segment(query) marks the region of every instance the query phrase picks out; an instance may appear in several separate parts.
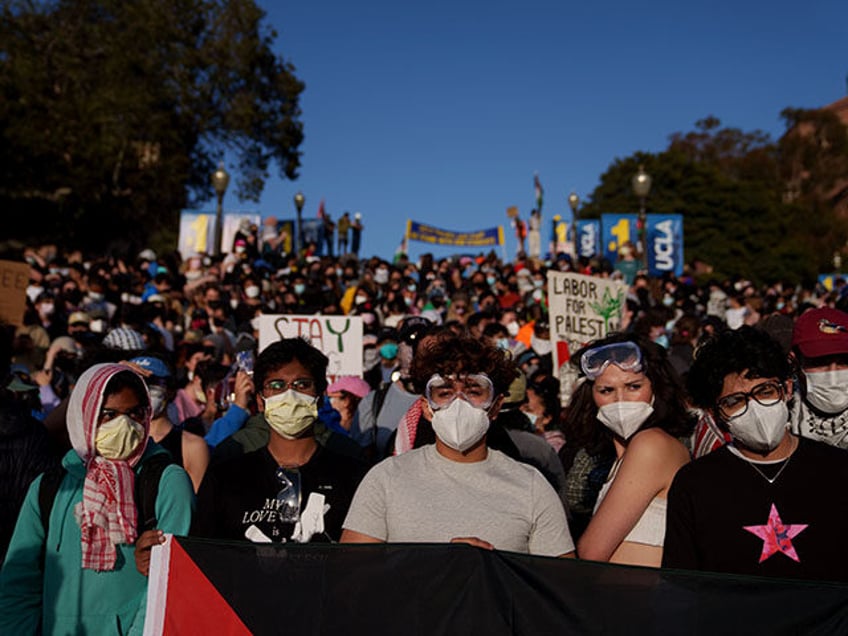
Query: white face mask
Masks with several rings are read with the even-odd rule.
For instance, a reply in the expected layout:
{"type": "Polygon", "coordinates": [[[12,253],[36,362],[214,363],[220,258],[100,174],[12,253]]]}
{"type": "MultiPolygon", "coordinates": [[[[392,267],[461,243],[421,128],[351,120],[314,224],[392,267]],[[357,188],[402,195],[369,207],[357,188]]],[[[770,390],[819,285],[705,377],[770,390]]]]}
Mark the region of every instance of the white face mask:
{"type": "Polygon", "coordinates": [[[603,405],[599,409],[596,417],[615,434],[626,440],[638,431],[642,425],[650,416],[654,410],[652,405],[646,402],[626,401],[621,401],[603,405]]]}
{"type": "Polygon", "coordinates": [[[525,412],[524,414],[526,415],[530,422],[531,426],[535,431],[536,427],[536,423],[538,419],[538,415],[534,413],[525,412]]]}
{"type": "Polygon", "coordinates": [[[260,288],[256,286],[250,286],[245,289],[245,294],[247,298],[254,299],[259,297],[260,293],[260,288]]]}
{"type": "Polygon", "coordinates": [[[306,430],[312,426],[318,415],[317,397],[308,395],[290,389],[265,400],[265,407],[264,416],[273,430],[286,439],[297,439],[306,430]]]}
{"type": "Polygon", "coordinates": [[[126,415],[121,415],[102,424],[97,429],[95,439],[95,449],[100,456],[110,460],[126,460],[132,455],[143,440],[144,434],[143,426],[126,415]]]}
{"type": "Polygon", "coordinates": [[[514,337],[518,334],[519,330],[519,324],[515,321],[510,321],[506,326],[507,331],[510,336],[514,337]]]}
{"type": "Polygon", "coordinates": [[[473,406],[463,399],[457,398],[447,407],[433,412],[432,425],[435,433],[441,441],[449,447],[460,452],[464,452],[473,446],[483,438],[488,430],[490,422],[488,414],[484,409],[473,406]]]}
{"type": "Polygon", "coordinates": [[[167,395],[166,390],[163,386],[149,386],[149,390],[151,401],[152,417],[154,418],[158,417],[164,412],[167,405],[167,395]]]}
{"type": "Polygon", "coordinates": [[[541,356],[546,355],[551,353],[552,349],[552,345],[550,339],[545,339],[539,338],[534,335],[531,338],[531,348],[537,353],[541,356]]]}
{"type": "Polygon", "coordinates": [[[840,369],[820,372],[806,372],[807,390],[806,400],[814,407],[826,414],[837,414],[848,409],[848,369],[840,369]]]}
{"type": "Polygon", "coordinates": [[[727,426],[732,437],[754,451],[764,453],[774,450],[784,438],[788,424],[789,412],[786,402],[782,400],[776,404],[765,406],[750,398],[745,413],[727,421],[727,426]]]}

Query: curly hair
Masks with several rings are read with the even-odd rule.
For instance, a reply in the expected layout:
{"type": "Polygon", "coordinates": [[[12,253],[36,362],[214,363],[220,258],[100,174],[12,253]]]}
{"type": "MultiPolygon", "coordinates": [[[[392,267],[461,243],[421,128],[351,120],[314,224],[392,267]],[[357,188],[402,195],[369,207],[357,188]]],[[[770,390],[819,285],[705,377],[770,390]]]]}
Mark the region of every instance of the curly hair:
{"type": "Polygon", "coordinates": [[[412,383],[417,393],[423,394],[428,380],[433,375],[484,373],[491,379],[496,394],[501,395],[506,393],[512,381],[517,377],[519,372],[514,362],[500,350],[477,339],[464,335],[459,336],[448,333],[440,333],[421,345],[413,358],[410,370],[412,383]]]}
{"type": "Polygon", "coordinates": [[[258,391],[263,386],[268,375],[286,364],[296,361],[303,365],[309,372],[315,384],[318,395],[324,394],[328,385],[326,374],[329,361],[328,357],[304,339],[297,337],[295,338],[284,338],[267,346],[257,357],[254,366],[254,381],[258,391]]]}
{"type": "Polygon", "coordinates": [[[735,373],[743,374],[747,378],[776,378],[782,383],[792,377],[794,370],[792,365],[778,342],[765,331],[747,325],[734,330],[726,330],[705,341],[697,350],[696,356],[687,376],[687,389],[693,403],[702,408],[713,408],[721,393],[726,376],[735,373]]]}
{"type": "MultiPolygon", "coordinates": [[[[641,349],[643,372],[649,380],[654,398],[654,410],[641,429],[656,427],[675,437],[681,438],[692,434],[696,419],[688,410],[685,398],[685,392],[678,375],[668,361],[665,349],[643,336],[635,333],[615,333],[582,347],[571,359],[571,363],[578,365],[583,353],[591,349],[613,343],[634,342],[641,349]]],[[[601,448],[612,439],[612,433],[597,420],[598,409],[592,393],[594,382],[583,376],[579,380],[567,407],[564,424],[568,439],[578,445],[593,449],[601,448]]]]}

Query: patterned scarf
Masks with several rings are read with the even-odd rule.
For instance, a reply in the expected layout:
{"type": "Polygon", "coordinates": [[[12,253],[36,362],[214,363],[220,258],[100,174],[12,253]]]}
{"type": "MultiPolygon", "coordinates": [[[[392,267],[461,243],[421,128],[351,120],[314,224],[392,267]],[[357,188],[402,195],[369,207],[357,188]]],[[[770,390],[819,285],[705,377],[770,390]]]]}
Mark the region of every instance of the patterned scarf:
{"type": "Polygon", "coordinates": [[[107,384],[117,373],[136,373],[125,366],[116,364],[97,364],[84,372],[75,386],[69,401],[67,416],[67,426],[73,448],[84,462],[86,469],[82,501],[76,505],[74,513],[81,530],[82,568],[100,571],[115,569],[117,553],[115,545],[135,543],[137,516],[134,494],[134,468],[143,454],[149,432],[149,418],[140,423],[145,427],[144,440],[128,460],[109,460],[96,454],[95,441],[99,417],[107,384]]]}
{"type": "Polygon", "coordinates": [[[397,429],[395,440],[394,455],[398,455],[413,449],[417,432],[418,423],[423,411],[422,400],[418,399],[412,405],[401,419],[397,429]]]}

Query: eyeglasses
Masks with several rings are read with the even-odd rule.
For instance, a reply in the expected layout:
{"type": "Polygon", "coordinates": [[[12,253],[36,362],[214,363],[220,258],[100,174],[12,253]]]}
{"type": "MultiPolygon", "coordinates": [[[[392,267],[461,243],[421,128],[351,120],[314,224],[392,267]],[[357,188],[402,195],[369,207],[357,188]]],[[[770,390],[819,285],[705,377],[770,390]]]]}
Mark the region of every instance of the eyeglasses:
{"type": "Polygon", "coordinates": [[[488,409],[494,401],[494,388],[491,379],[485,374],[473,374],[457,376],[452,375],[446,376],[435,374],[428,381],[425,388],[425,396],[433,411],[448,407],[457,397],[461,397],[473,406],[480,408],[488,409]]]}
{"type": "Polygon", "coordinates": [[[275,497],[277,512],[281,521],[291,523],[297,522],[300,518],[301,486],[300,473],[280,467],[276,472],[276,477],[280,483],[281,488],[275,497]]]}
{"type": "Polygon", "coordinates": [[[624,371],[637,372],[642,372],[642,352],[637,344],[629,341],[614,343],[605,345],[587,350],[581,357],[580,363],[582,371],[589,380],[594,381],[603,373],[610,364],[614,364],[624,371]]]}
{"type": "Polygon", "coordinates": [[[140,423],[145,421],[149,411],[148,407],[142,405],[123,411],[118,409],[108,408],[103,408],[102,407],[97,421],[101,424],[112,420],[124,415],[128,416],[133,420],[140,423]]]}
{"type": "Polygon", "coordinates": [[[749,392],[738,392],[727,395],[719,399],[716,403],[717,408],[722,417],[728,420],[741,416],[747,411],[749,398],[752,398],[762,406],[772,406],[784,398],[784,390],[783,385],[775,381],[768,381],[756,386],[749,392]]]}
{"type": "Polygon", "coordinates": [[[282,393],[290,388],[295,391],[302,393],[314,392],[315,388],[315,382],[310,378],[299,378],[289,382],[281,379],[275,379],[266,381],[262,387],[262,393],[263,397],[271,397],[282,393]]]}

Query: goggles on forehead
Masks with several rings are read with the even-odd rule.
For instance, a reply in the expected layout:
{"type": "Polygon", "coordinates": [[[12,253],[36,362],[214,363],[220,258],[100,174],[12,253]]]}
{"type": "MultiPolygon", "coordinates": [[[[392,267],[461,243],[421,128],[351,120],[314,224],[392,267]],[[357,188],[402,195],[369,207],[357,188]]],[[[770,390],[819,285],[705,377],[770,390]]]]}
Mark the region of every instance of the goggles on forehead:
{"type": "Polygon", "coordinates": [[[442,376],[435,373],[428,381],[425,388],[425,397],[433,411],[448,407],[457,397],[461,397],[473,406],[480,408],[487,409],[493,404],[495,396],[493,383],[487,374],[454,375],[442,376]]]}
{"type": "Polygon", "coordinates": [[[599,377],[611,363],[623,370],[637,373],[642,371],[642,352],[637,344],[629,341],[614,343],[605,345],[587,350],[581,357],[580,364],[582,371],[588,379],[593,381],[599,377]]]}

